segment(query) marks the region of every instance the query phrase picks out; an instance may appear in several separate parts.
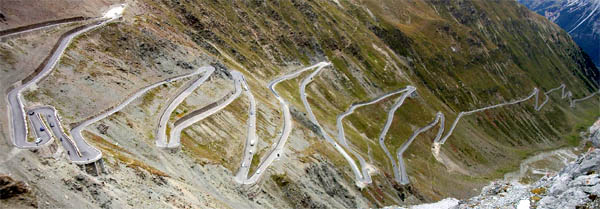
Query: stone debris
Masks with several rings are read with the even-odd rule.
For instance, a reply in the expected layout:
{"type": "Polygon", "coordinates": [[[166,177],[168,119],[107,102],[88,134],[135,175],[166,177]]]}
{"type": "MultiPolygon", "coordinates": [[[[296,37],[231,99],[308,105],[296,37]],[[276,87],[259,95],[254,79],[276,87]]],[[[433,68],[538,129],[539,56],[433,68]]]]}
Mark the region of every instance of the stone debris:
{"type": "Polygon", "coordinates": [[[14,197],[19,196],[22,194],[30,192],[29,186],[25,183],[21,181],[14,180],[12,177],[5,175],[0,175],[0,199],[6,199],[14,197]]]}
{"type": "Polygon", "coordinates": [[[515,208],[525,201],[529,201],[531,208],[545,209],[560,208],[600,208],[600,175],[600,149],[591,148],[587,153],[585,153],[572,163],[568,165],[556,174],[552,176],[546,176],[534,183],[529,185],[525,185],[515,182],[498,181],[484,187],[481,194],[466,201],[461,202],[456,208],[515,208]]]}

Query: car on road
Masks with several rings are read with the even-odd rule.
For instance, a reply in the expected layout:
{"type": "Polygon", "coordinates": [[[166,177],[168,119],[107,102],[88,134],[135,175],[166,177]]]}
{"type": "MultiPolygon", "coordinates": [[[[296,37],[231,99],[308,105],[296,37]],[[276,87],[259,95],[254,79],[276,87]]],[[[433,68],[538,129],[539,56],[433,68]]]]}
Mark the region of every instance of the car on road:
{"type": "Polygon", "coordinates": [[[42,127],[41,126],[39,130],[42,132],[46,130],[42,127]]]}
{"type": "Polygon", "coordinates": [[[32,115],[36,112],[32,111],[31,111],[27,114],[32,115]]]}
{"type": "Polygon", "coordinates": [[[38,137],[37,139],[36,137],[35,143],[38,144],[42,141],[42,139],[38,137]]]}
{"type": "Polygon", "coordinates": [[[70,155],[70,151],[67,151],[67,154],[70,155]]]}
{"type": "Polygon", "coordinates": [[[54,127],[54,125],[51,121],[49,124],[50,127],[54,127]]]}

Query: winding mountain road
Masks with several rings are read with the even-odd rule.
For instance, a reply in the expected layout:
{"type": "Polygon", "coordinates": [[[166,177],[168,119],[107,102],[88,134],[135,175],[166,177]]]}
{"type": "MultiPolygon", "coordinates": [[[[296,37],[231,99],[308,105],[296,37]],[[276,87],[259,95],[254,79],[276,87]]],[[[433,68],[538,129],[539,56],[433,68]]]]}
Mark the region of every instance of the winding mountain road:
{"type": "Polygon", "coordinates": [[[43,142],[48,142],[48,141],[52,140],[52,136],[46,131],[45,132],[46,127],[42,119],[42,115],[41,117],[40,114],[33,111],[28,111],[29,117],[29,123],[33,128],[34,126],[33,131],[35,138],[34,142],[38,145],[41,144],[39,143],[46,144],[43,142]]]}
{"type": "Polygon", "coordinates": [[[37,115],[39,117],[30,118],[30,120],[37,118],[43,117],[48,124],[44,124],[38,125],[35,122],[32,127],[37,130],[41,130],[45,129],[47,133],[52,132],[55,138],[59,139],[60,142],[63,146],[66,151],[68,156],[72,162],[79,164],[84,164],[91,161],[89,159],[95,159],[98,155],[102,156],[101,155],[98,150],[83,141],[75,141],[65,134],[58,115],[54,107],[48,106],[44,106],[40,107],[36,107],[28,110],[28,113],[37,115]],[[50,126],[49,130],[47,126],[50,126]]]}
{"type": "Polygon", "coordinates": [[[101,152],[95,148],[88,145],[82,138],[76,138],[75,140],[62,140],[65,136],[56,111],[53,107],[41,107],[30,110],[30,124],[34,127],[37,138],[34,142],[27,142],[27,135],[28,130],[26,122],[25,108],[23,103],[22,92],[42,79],[50,73],[62,56],[67,47],[75,37],[86,32],[93,30],[119,18],[122,13],[115,13],[109,18],[76,29],[60,39],[58,44],[47,61],[38,74],[24,84],[13,88],[7,95],[7,108],[10,133],[13,144],[17,147],[23,149],[35,149],[46,145],[52,142],[48,129],[42,120],[42,114],[50,125],[56,137],[61,138],[61,141],[67,150],[70,158],[74,163],[83,164],[95,161],[101,157],[101,152]],[[67,141],[71,144],[66,144],[67,141]]]}
{"type": "MultiPolygon", "coordinates": [[[[338,141],[347,149],[351,150],[361,163],[361,167],[363,167],[363,175],[368,174],[365,169],[366,163],[365,164],[364,159],[349,146],[345,136],[345,133],[343,125],[343,119],[354,112],[358,108],[364,106],[373,104],[378,102],[388,97],[399,94],[409,91],[412,93],[415,87],[409,86],[408,87],[391,92],[380,96],[372,100],[365,102],[354,104],[345,112],[337,116],[336,124],[338,131],[338,141]]],[[[386,148],[384,151],[388,150],[386,148]]],[[[387,133],[387,130],[384,132],[387,133]]],[[[390,156],[392,155],[388,155],[388,157],[390,156]]]]}
{"type": "Polygon", "coordinates": [[[256,131],[256,102],[254,97],[248,86],[244,76],[240,72],[232,71],[231,73],[235,83],[235,93],[225,101],[216,106],[180,121],[176,122],[170,133],[170,141],[166,144],[166,138],[163,134],[166,132],[166,124],[173,110],[195,89],[209,76],[213,69],[206,69],[198,71],[207,71],[204,77],[197,80],[178,94],[175,98],[170,101],[168,106],[162,111],[157,134],[156,144],[158,147],[175,148],[180,146],[180,139],[181,131],[187,127],[219,111],[238,98],[242,92],[249,97],[250,102],[247,135],[241,166],[234,178],[235,181],[241,184],[255,184],[260,178],[273,161],[280,158],[292,128],[291,114],[287,103],[278,93],[274,88],[279,83],[285,80],[291,79],[310,69],[317,67],[321,68],[331,64],[329,63],[321,62],[316,64],[277,78],[270,82],[268,86],[281,104],[284,121],[282,131],[273,148],[263,159],[252,176],[248,178],[248,173],[253,157],[256,152],[256,145],[257,140],[256,131]],[[162,127],[165,130],[161,131],[162,127]]]}
{"type": "MultiPolygon", "coordinates": [[[[73,137],[73,139],[77,144],[77,146],[87,144],[82,135],[82,130],[86,128],[86,127],[119,111],[130,103],[144,94],[148,91],[164,84],[197,75],[206,71],[200,69],[191,73],[170,78],[161,81],[150,85],[144,88],[139,90],[129,97],[124,101],[118,105],[92,118],[81,123],[72,129],[70,132],[73,137]]],[[[81,163],[88,163],[93,162],[101,158],[102,155],[100,151],[95,148],[91,146],[87,146],[97,151],[97,155],[89,160],[81,163]]]]}
{"type": "Polygon", "coordinates": [[[437,161],[445,164],[439,153],[441,147],[451,135],[462,117],[487,110],[520,103],[527,101],[535,96],[535,104],[534,109],[539,112],[545,104],[549,101],[549,94],[562,88],[561,99],[567,98],[571,108],[573,108],[577,102],[583,101],[593,97],[595,95],[600,93],[600,91],[595,92],[585,97],[578,99],[572,99],[572,93],[566,90],[566,84],[561,84],[560,86],[550,89],[544,93],[545,98],[543,102],[539,105],[539,97],[540,91],[536,88],[533,89],[532,93],[525,97],[517,100],[493,105],[469,111],[460,112],[454,121],[451,127],[445,135],[443,135],[444,131],[445,119],[444,115],[440,112],[437,113],[434,121],[425,126],[414,131],[410,138],[397,149],[397,154],[399,169],[394,171],[396,181],[402,184],[406,184],[410,183],[409,180],[404,163],[403,154],[409,146],[419,134],[430,129],[438,123],[440,123],[440,127],[432,145],[432,152],[437,161]]]}
{"type": "MultiPolygon", "coordinates": [[[[283,127],[280,135],[276,141],[274,148],[270,151],[266,158],[259,164],[255,172],[251,177],[247,179],[242,181],[243,184],[253,184],[257,182],[264,173],[265,170],[271,165],[273,161],[281,156],[284,147],[288,139],[292,129],[291,112],[290,114],[289,106],[285,100],[281,97],[275,89],[276,85],[281,82],[290,79],[294,78],[298,76],[302,73],[313,68],[323,66],[329,65],[331,63],[324,62],[320,62],[316,64],[308,67],[306,67],[301,69],[294,72],[277,78],[271,81],[268,86],[271,91],[279,102],[280,103],[284,121],[283,127]]],[[[244,158],[244,160],[247,164],[249,167],[250,163],[249,158],[244,158]]]]}
{"type": "Polygon", "coordinates": [[[27,141],[27,127],[25,121],[26,118],[24,108],[22,96],[22,92],[39,81],[50,73],[58,61],[73,38],[74,38],[81,34],[104,25],[109,22],[115,20],[114,19],[109,19],[84,27],[60,40],[60,44],[52,54],[50,58],[39,74],[38,74],[26,83],[20,86],[14,88],[7,94],[9,118],[11,129],[11,135],[13,140],[13,144],[19,148],[27,149],[36,148],[44,145],[52,141],[51,139],[35,144],[27,141]]]}
{"type": "Polygon", "coordinates": [[[464,112],[460,112],[447,133],[443,137],[435,139],[432,147],[432,151],[435,157],[439,162],[444,162],[439,156],[439,152],[441,147],[451,135],[456,127],[460,119],[464,116],[469,115],[487,110],[505,106],[512,105],[524,102],[534,97],[534,95],[536,99],[534,109],[538,111],[548,102],[549,98],[549,94],[559,89],[562,89],[561,99],[568,99],[569,105],[572,108],[574,108],[576,103],[584,101],[591,98],[596,95],[600,94],[600,90],[593,93],[585,97],[577,99],[572,99],[572,94],[570,91],[566,91],[566,84],[562,84],[555,88],[551,89],[544,93],[546,98],[542,103],[538,105],[539,96],[539,92],[540,92],[538,88],[534,88],[531,94],[524,98],[517,100],[498,104],[469,111],[464,112]]]}
{"type": "Polygon", "coordinates": [[[437,143],[444,144],[446,140],[450,137],[456,127],[458,123],[462,117],[487,110],[505,106],[510,105],[521,103],[533,98],[539,91],[536,87],[534,89],[530,95],[524,98],[517,100],[509,102],[502,103],[485,107],[469,111],[464,112],[460,112],[457,117],[454,121],[446,135],[434,143],[437,143]]]}
{"type": "Polygon", "coordinates": [[[172,113],[181,102],[192,93],[195,89],[206,81],[212,74],[215,70],[215,68],[211,66],[206,66],[198,69],[198,72],[204,73],[204,75],[196,80],[190,83],[190,85],[186,86],[182,91],[178,93],[176,97],[172,98],[168,104],[161,112],[159,120],[158,127],[156,131],[156,146],[163,148],[167,147],[167,142],[166,133],[167,123],[172,113]]]}
{"type": "Polygon", "coordinates": [[[396,111],[404,102],[407,97],[413,93],[416,89],[416,88],[412,86],[408,86],[403,90],[404,92],[400,97],[399,99],[394,105],[388,112],[387,119],[385,125],[380,134],[379,139],[379,144],[381,148],[382,148],[392,164],[393,170],[395,176],[398,176],[398,168],[396,162],[393,157],[390,153],[385,144],[385,139],[391,125],[393,121],[394,115],[396,111]]]}
{"type": "Polygon", "coordinates": [[[418,129],[414,131],[407,141],[406,141],[398,148],[396,153],[398,161],[399,169],[394,171],[395,179],[398,183],[405,185],[410,183],[406,169],[405,162],[404,164],[403,154],[418,135],[430,129],[434,126],[440,121],[441,127],[436,135],[436,139],[440,138],[443,133],[443,127],[445,116],[440,112],[438,112],[434,120],[425,126],[418,129]]]}
{"type": "MultiPolygon", "coordinates": [[[[13,141],[16,147],[24,149],[35,149],[49,144],[53,139],[50,134],[50,130],[56,138],[58,138],[65,149],[71,161],[77,164],[87,164],[98,160],[102,157],[102,153],[96,148],[88,144],[82,135],[81,131],[88,126],[120,110],[140,96],[150,90],[163,84],[203,73],[206,74],[191,86],[198,86],[214,71],[214,67],[203,67],[194,72],[161,81],[139,90],[120,104],[94,117],[79,124],[70,131],[72,138],[65,134],[57,112],[55,108],[50,106],[46,106],[33,108],[28,111],[30,124],[35,129],[36,140],[33,142],[27,142],[27,126],[25,122],[26,118],[24,107],[22,100],[22,92],[39,81],[50,73],[58,61],[73,38],[81,34],[99,27],[119,18],[123,11],[124,5],[119,7],[114,7],[105,14],[106,19],[90,25],[81,28],[62,38],[43,68],[36,76],[23,85],[15,87],[7,94],[8,106],[9,124],[13,141]]],[[[180,103],[181,97],[176,97],[171,103],[180,103]]],[[[191,92],[185,91],[181,94],[188,94],[191,92]]],[[[167,111],[172,108],[166,108],[167,111]]]]}
{"type": "Polygon", "coordinates": [[[372,182],[372,180],[368,169],[369,167],[364,159],[359,154],[349,147],[346,142],[342,143],[346,149],[350,150],[359,160],[362,169],[359,169],[354,160],[342,147],[338,145],[336,141],[329,135],[320,124],[316,118],[307,100],[305,91],[306,87],[309,83],[313,81],[313,77],[317,75],[321,70],[325,66],[321,66],[312,73],[302,81],[300,88],[300,96],[306,110],[307,110],[309,118],[319,129],[319,130],[328,143],[332,144],[337,151],[344,157],[349,164],[352,170],[355,175],[356,179],[355,183],[359,188],[363,188],[372,182]]]}
{"type": "MultiPolygon", "coordinates": [[[[440,127],[432,145],[432,152],[437,161],[444,162],[439,153],[441,147],[452,134],[462,117],[492,109],[522,103],[535,97],[535,110],[539,111],[549,102],[551,93],[562,90],[561,99],[568,99],[570,108],[574,108],[577,102],[585,101],[600,93],[598,91],[582,98],[572,99],[573,95],[563,84],[544,93],[545,99],[539,104],[540,91],[536,88],[526,97],[519,99],[459,113],[444,136],[445,116],[439,111],[432,122],[416,130],[396,151],[397,162],[385,145],[385,138],[391,126],[395,113],[402,105],[407,97],[417,90],[411,86],[382,95],[370,101],[353,104],[336,118],[337,141],[324,129],[315,116],[307,99],[306,88],[325,67],[330,66],[331,62],[320,62],[279,77],[269,82],[268,87],[280,103],[283,120],[283,126],[273,147],[263,158],[252,175],[248,177],[249,170],[256,150],[257,137],[256,130],[256,101],[244,76],[239,71],[231,71],[235,89],[233,95],[205,111],[194,113],[174,124],[169,134],[168,143],[166,134],[169,118],[178,105],[209,78],[216,69],[211,66],[202,67],[193,72],[154,83],[139,90],[119,104],[79,124],[69,131],[72,138],[65,133],[57,110],[51,106],[42,106],[25,108],[22,92],[39,82],[51,72],[73,39],[82,34],[95,29],[119,18],[125,6],[111,8],[100,21],[75,29],[61,38],[39,73],[21,85],[16,85],[7,95],[7,109],[11,139],[15,147],[23,149],[36,149],[47,145],[57,138],[65,149],[70,160],[77,164],[85,164],[95,162],[103,156],[100,150],[88,144],[81,132],[88,126],[117,112],[148,91],[166,83],[203,74],[180,91],[161,112],[156,133],[156,147],[173,148],[180,147],[180,137],[183,130],[195,123],[223,109],[240,96],[242,92],[248,97],[250,102],[246,142],[240,168],[233,179],[240,184],[255,184],[275,160],[280,158],[293,126],[289,105],[278,93],[275,88],[278,83],[297,77],[304,72],[315,69],[310,75],[303,79],[300,85],[300,96],[310,121],[315,124],[322,135],[348,162],[356,178],[356,185],[362,188],[372,183],[371,172],[372,166],[356,151],[350,145],[345,136],[343,119],[360,107],[376,103],[392,95],[403,94],[388,112],[386,123],[379,136],[379,144],[391,162],[396,182],[403,184],[410,183],[405,164],[403,154],[418,135],[431,129],[439,123],[440,127]],[[28,129],[27,121],[33,129],[35,140],[31,142],[27,140],[28,129]],[[347,153],[346,148],[359,160],[360,168],[352,157],[347,153]]],[[[6,32],[1,37],[54,26],[65,22],[21,29],[10,33],[6,32]]]]}
{"type": "Polygon", "coordinates": [[[576,103],[579,102],[581,102],[591,98],[596,95],[599,95],[600,94],[600,90],[598,91],[593,93],[585,97],[577,99],[574,99],[570,100],[570,107],[573,108],[574,108],[576,103]]]}
{"type": "MultiPolygon", "coordinates": [[[[309,120],[315,124],[316,124],[326,141],[330,143],[346,160],[350,166],[356,178],[356,185],[361,188],[364,187],[372,182],[371,177],[367,169],[366,161],[359,155],[351,149],[349,149],[359,160],[363,169],[363,174],[360,170],[350,155],[340,146],[337,143],[325,130],[321,125],[315,116],[306,97],[306,87],[309,83],[313,81],[313,77],[317,75],[325,65],[319,66],[316,70],[303,80],[300,86],[300,97],[305,108],[308,113],[309,120]]],[[[330,65],[330,63],[327,64],[330,65]]]]}
{"type": "Polygon", "coordinates": [[[241,92],[241,81],[243,80],[243,76],[240,72],[236,71],[232,71],[231,74],[233,78],[235,87],[235,91],[233,95],[223,102],[212,108],[208,110],[188,118],[182,121],[178,121],[170,131],[170,139],[167,145],[167,148],[176,148],[180,146],[180,140],[181,132],[186,128],[199,121],[204,119],[204,118],[208,117],[224,108],[240,96],[241,92]]]}

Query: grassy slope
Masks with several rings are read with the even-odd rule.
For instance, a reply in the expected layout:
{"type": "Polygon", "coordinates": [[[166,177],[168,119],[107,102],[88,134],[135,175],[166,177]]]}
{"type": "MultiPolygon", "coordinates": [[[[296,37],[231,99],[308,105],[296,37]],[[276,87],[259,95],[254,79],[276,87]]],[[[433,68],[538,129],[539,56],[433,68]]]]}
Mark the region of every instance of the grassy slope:
{"type": "MultiPolygon", "coordinates": [[[[440,1],[429,4],[418,2],[411,4],[387,1],[383,4],[390,9],[379,8],[381,2],[371,1],[370,10],[380,15],[384,22],[401,30],[414,43],[409,46],[418,60],[424,64],[417,64],[414,73],[421,85],[429,89],[437,98],[427,101],[435,104],[439,97],[445,106],[456,111],[467,110],[526,96],[535,86],[545,90],[557,86],[564,82],[579,98],[598,88],[591,80],[597,80],[598,72],[585,64],[581,53],[566,34],[548,21],[510,2],[479,1],[458,3],[440,1]],[[454,54],[449,47],[458,48],[454,54]]],[[[567,107],[566,102],[553,103],[537,114],[532,107],[534,102],[528,102],[521,105],[489,111],[465,118],[445,147],[447,153],[478,176],[489,178],[500,177],[503,172],[517,168],[517,160],[538,150],[565,145],[564,136],[576,134],[581,124],[588,124],[600,114],[596,100],[582,105],[574,112],[567,107]]],[[[423,155],[417,143],[407,154],[415,154],[414,160],[427,159],[429,154],[423,155]]],[[[428,165],[408,162],[409,166],[415,168],[411,176],[426,172],[428,165]]],[[[439,185],[443,181],[430,181],[432,185],[439,185]]],[[[424,174],[435,178],[435,174],[424,174]]],[[[405,49],[400,49],[396,52],[400,53],[405,49]]],[[[435,107],[442,110],[446,108],[435,107]]]]}
{"type": "MultiPolygon", "coordinates": [[[[334,130],[335,116],[345,110],[351,103],[370,99],[385,92],[401,88],[410,83],[418,87],[419,98],[410,100],[397,112],[395,121],[386,141],[393,151],[411,134],[412,130],[429,122],[437,110],[444,112],[449,122],[458,112],[527,96],[535,86],[546,90],[565,82],[578,98],[597,88],[589,78],[596,77],[582,59],[581,53],[564,31],[511,2],[476,1],[459,3],[442,1],[405,1],[369,0],[364,5],[377,17],[372,19],[363,7],[343,2],[344,9],[328,2],[283,1],[275,2],[251,1],[234,3],[226,1],[184,3],[146,1],[170,17],[166,20],[208,52],[223,58],[229,67],[239,69],[259,80],[267,81],[281,74],[283,67],[292,64],[304,65],[326,59],[333,62],[335,68],[326,70],[310,87],[309,99],[318,118],[329,130],[334,130]],[[452,52],[450,47],[456,48],[458,52],[452,52]]],[[[561,136],[575,133],[574,125],[588,122],[599,113],[591,103],[573,113],[563,101],[559,107],[553,104],[537,114],[532,108],[532,101],[521,105],[490,111],[465,118],[444,147],[444,152],[474,176],[470,177],[453,174],[447,175],[443,166],[434,162],[428,148],[436,130],[429,131],[419,138],[407,153],[411,176],[415,177],[415,186],[428,200],[447,195],[462,196],[470,193],[469,187],[482,183],[486,179],[499,177],[501,173],[514,168],[516,161],[535,151],[565,145],[561,136]],[[436,189],[427,189],[436,184],[436,189]]],[[[346,127],[349,139],[365,157],[370,148],[375,164],[387,174],[391,174],[389,163],[377,144],[376,138],[385,119],[383,115],[392,102],[386,102],[361,109],[349,118],[346,127]]],[[[282,84],[283,95],[297,96],[296,80],[282,84]]],[[[289,99],[298,109],[304,110],[298,98],[289,99]]],[[[387,192],[395,192],[389,186],[387,192]]]]}

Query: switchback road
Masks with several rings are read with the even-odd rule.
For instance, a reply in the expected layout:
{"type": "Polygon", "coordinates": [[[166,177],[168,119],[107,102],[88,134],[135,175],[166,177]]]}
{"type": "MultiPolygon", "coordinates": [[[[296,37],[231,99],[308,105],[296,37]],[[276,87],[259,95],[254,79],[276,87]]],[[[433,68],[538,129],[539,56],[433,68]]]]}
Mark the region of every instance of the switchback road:
{"type": "Polygon", "coordinates": [[[186,87],[173,98],[171,100],[165,108],[161,112],[161,113],[156,134],[156,146],[164,148],[167,147],[167,140],[166,135],[167,123],[172,113],[179,104],[187,97],[199,86],[205,82],[212,74],[215,70],[215,68],[211,66],[201,67],[198,71],[204,73],[204,75],[196,80],[190,83],[190,85],[186,87]]]}
{"type": "Polygon", "coordinates": [[[241,81],[243,80],[243,76],[240,72],[236,71],[231,72],[233,78],[235,87],[235,91],[233,95],[223,102],[212,108],[208,110],[188,118],[182,121],[178,121],[170,131],[170,139],[167,145],[168,148],[176,148],[180,146],[180,136],[182,131],[186,128],[199,121],[204,119],[204,118],[208,117],[224,108],[240,96],[241,92],[241,81]]]}
{"type": "Polygon", "coordinates": [[[389,111],[385,125],[380,134],[379,139],[379,143],[381,148],[382,148],[392,164],[393,171],[395,176],[398,176],[398,168],[396,162],[393,157],[390,153],[385,144],[385,139],[391,125],[393,121],[394,115],[396,111],[404,102],[407,97],[413,93],[416,89],[415,87],[411,86],[407,86],[404,91],[405,91],[400,97],[399,99],[389,111]]]}
{"type": "MultiPolygon", "coordinates": [[[[267,155],[258,166],[254,174],[250,178],[243,180],[242,184],[252,184],[256,183],[263,174],[266,169],[271,165],[273,161],[281,156],[284,147],[288,139],[292,129],[291,113],[290,112],[288,103],[281,97],[275,89],[276,85],[282,81],[294,78],[298,76],[302,73],[313,68],[323,66],[330,65],[326,62],[320,62],[316,64],[296,71],[294,72],[277,78],[271,81],[268,86],[271,91],[279,102],[280,103],[284,121],[283,128],[280,135],[276,141],[275,145],[267,155]]],[[[245,165],[250,165],[248,159],[250,158],[243,158],[248,163],[245,165]]]]}

